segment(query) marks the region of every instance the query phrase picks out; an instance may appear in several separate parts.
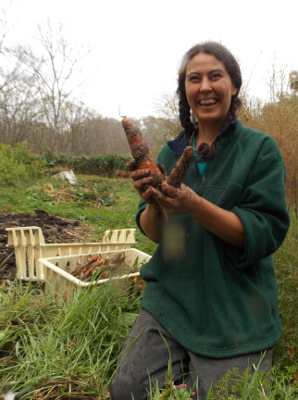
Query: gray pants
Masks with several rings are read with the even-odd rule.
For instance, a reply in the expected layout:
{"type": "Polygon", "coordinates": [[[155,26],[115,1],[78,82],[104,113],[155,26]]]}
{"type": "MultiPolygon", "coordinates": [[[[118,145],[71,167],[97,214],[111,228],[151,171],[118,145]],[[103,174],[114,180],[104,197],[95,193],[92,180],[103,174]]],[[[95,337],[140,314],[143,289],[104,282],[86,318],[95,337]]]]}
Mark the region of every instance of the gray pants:
{"type": "MultiPolygon", "coordinates": [[[[139,314],[124,344],[123,350],[119,359],[116,373],[111,383],[110,392],[112,400],[132,400],[132,394],[135,400],[147,400],[150,383],[150,379],[157,380],[160,388],[164,388],[164,383],[167,379],[168,362],[171,354],[172,374],[175,384],[185,382],[189,389],[199,380],[199,389],[197,395],[193,396],[193,400],[206,400],[208,391],[211,384],[215,384],[229,371],[237,367],[241,374],[249,366],[258,365],[261,357],[261,352],[252,353],[246,355],[223,359],[206,358],[193,353],[180,346],[158,322],[146,311],[142,309],[139,314]]],[[[264,372],[270,372],[272,365],[272,349],[268,349],[259,369],[264,372]]]]}

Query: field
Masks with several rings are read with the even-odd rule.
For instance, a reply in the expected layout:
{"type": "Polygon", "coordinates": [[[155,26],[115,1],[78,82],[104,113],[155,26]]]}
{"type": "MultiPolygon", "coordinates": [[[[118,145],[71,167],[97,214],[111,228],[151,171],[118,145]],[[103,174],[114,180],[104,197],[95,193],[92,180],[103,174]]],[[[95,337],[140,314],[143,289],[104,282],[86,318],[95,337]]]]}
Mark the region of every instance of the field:
{"type": "MultiPolygon", "coordinates": [[[[0,266],[0,396],[11,391],[23,393],[22,399],[79,399],[84,400],[109,399],[108,387],[125,337],[138,312],[138,305],[142,293],[120,295],[111,284],[93,291],[85,290],[77,291],[71,302],[65,303],[62,297],[55,297],[54,293],[46,292],[42,283],[20,282],[14,278],[12,249],[2,244],[0,266]]],[[[78,184],[72,186],[64,182],[56,181],[48,176],[12,185],[1,185],[0,214],[0,235],[5,236],[4,227],[14,226],[30,216],[37,225],[42,225],[47,242],[58,242],[99,241],[106,229],[136,228],[135,219],[138,197],[130,180],[78,175],[78,184]],[[40,212],[35,210],[41,210],[53,218],[45,223],[39,220],[40,212]],[[58,225],[60,220],[65,222],[64,226],[58,225]]],[[[274,369],[272,375],[272,391],[270,397],[265,395],[257,373],[252,378],[252,385],[246,376],[234,378],[243,399],[298,399],[298,360],[297,351],[298,322],[297,221],[293,214],[291,229],[282,247],[275,255],[276,272],[280,289],[280,310],[285,331],[274,352],[274,369]]],[[[155,246],[137,230],[135,247],[148,254],[153,255],[155,246]]],[[[210,394],[209,399],[231,399],[236,397],[226,397],[225,392],[227,381],[223,381],[217,391],[210,394]]],[[[149,395],[151,399],[158,399],[156,392],[149,395]]]]}

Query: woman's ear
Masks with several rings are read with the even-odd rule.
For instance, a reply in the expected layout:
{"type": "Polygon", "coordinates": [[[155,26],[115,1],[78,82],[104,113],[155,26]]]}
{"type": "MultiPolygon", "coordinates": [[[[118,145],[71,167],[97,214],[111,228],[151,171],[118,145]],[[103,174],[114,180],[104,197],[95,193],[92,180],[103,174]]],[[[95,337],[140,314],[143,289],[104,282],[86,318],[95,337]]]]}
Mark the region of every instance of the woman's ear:
{"type": "Polygon", "coordinates": [[[232,90],[232,94],[233,96],[237,94],[239,90],[240,89],[236,88],[233,84],[232,90]]]}

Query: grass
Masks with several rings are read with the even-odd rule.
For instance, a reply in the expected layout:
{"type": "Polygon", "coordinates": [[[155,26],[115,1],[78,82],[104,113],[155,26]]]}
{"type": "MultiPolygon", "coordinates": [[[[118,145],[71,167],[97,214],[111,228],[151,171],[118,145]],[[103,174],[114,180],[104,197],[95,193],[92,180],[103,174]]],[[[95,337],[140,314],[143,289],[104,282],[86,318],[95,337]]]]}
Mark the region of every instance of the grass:
{"type": "Polygon", "coordinates": [[[275,267],[279,288],[279,301],[280,313],[284,329],[284,333],[275,349],[274,356],[275,364],[283,368],[287,368],[290,364],[298,372],[298,318],[297,310],[298,298],[298,256],[297,252],[298,242],[298,229],[297,220],[294,214],[291,214],[291,226],[287,236],[281,248],[274,254],[275,267]]]}
{"type": "Polygon", "coordinates": [[[65,303],[62,299],[58,299],[49,293],[45,295],[41,288],[29,285],[26,287],[14,285],[10,287],[8,293],[1,293],[1,310],[0,314],[2,339],[0,345],[2,364],[0,375],[0,387],[2,392],[16,391],[26,393],[29,398],[37,390],[43,392],[60,384],[60,390],[63,389],[62,381],[67,386],[73,382],[73,391],[78,394],[82,392],[94,398],[100,393],[105,396],[123,340],[138,310],[138,297],[123,295],[117,298],[114,294],[113,285],[98,286],[95,291],[90,289],[77,291],[71,302],[65,303]]]}
{"type": "MultiPolygon", "coordinates": [[[[137,314],[141,293],[136,295],[131,293],[115,294],[115,288],[111,285],[98,287],[94,290],[90,289],[77,290],[71,301],[67,303],[50,292],[44,292],[43,284],[29,283],[22,285],[16,281],[0,287],[0,395],[12,391],[24,393],[23,399],[70,399],[74,398],[89,399],[108,399],[108,389],[124,339],[137,314]]],[[[1,188],[0,213],[33,212],[37,207],[62,218],[73,218],[80,221],[95,234],[92,240],[100,239],[105,229],[114,229],[135,227],[135,214],[138,198],[130,180],[94,177],[77,176],[79,184],[74,186],[52,180],[48,177],[42,180],[29,182],[23,185],[1,188]],[[58,194],[63,191],[72,194],[71,202],[60,199],[58,194]],[[95,199],[104,196],[106,201],[111,200],[109,205],[105,205],[95,199]],[[82,192],[89,193],[90,197],[83,196],[82,192]],[[53,191],[46,190],[52,185],[53,191]]],[[[274,351],[274,368],[272,374],[272,390],[270,395],[266,395],[262,387],[262,378],[257,370],[252,375],[247,372],[241,376],[234,371],[209,393],[208,399],[234,399],[236,395],[227,395],[227,386],[232,380],[242,399],[274,399],[289,400],[298,398],[298,316],[297,311],[298,297],[297,236],[298,228],[296,219],[293,214],[290,231],[281,249],[274,255],[277,275],[280,291],[280,311],[284,328],[284,333],[274,351]]],[[[152,255],[156,246],[136,230],[137,249],[152,255]]],[[[183,400],[192,393],[180,389],[172,393],[175,399],[183,400]]],[[[160,399],[163,395],[158,387],[153,387],[148,399],[160,399]]]]}

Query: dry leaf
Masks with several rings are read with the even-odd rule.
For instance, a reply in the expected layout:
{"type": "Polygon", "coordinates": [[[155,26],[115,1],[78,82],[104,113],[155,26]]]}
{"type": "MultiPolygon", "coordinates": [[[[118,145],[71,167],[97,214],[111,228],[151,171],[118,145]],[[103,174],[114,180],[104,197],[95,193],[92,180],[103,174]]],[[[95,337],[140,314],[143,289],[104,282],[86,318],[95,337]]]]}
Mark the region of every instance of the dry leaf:
{"type": "Polygon", "coordinates": [[[287,348],[287,354],[292,358],[294,358],[295,354],[295,350],[293,346],[291,346],[287,348]]]}

